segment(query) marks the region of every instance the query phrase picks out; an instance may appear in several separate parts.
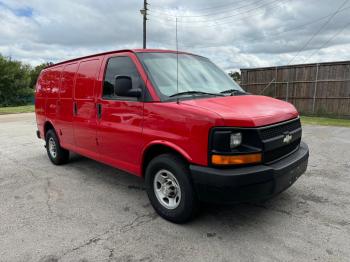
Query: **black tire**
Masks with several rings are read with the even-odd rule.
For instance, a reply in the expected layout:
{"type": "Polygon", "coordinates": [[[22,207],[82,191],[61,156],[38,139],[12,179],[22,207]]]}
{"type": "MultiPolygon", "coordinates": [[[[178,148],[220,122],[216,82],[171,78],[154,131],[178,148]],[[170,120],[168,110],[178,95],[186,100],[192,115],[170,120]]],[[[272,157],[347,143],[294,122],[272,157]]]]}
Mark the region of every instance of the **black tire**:
{"type": "Polygon", "coordinates": [[[146,190],[151,203],[156,212],[165,219],[175,223],[184,223],[193,219],[197,212],[198,208],[198,202],[190,177],[188,166],[181,158],[173,154],[163,154],[151,160],[146,169],[145,176],[146,190]],[[161,172],[163,170],[169,171],[176,179],[179,185],[179,191],[181,191],[180,199],[176,208],[170,209],[164,206],[156,196],[154,181],[157,173],[161,172]]]}
{"type": "Polygon", "coordinates": [[[52,163],[56,165],[61,165],[67,163],[69,160],[69,151],[61,147],[58,139],[56,134],[54,130],[51,129],[46,132],[45,138],[46,142],[46,148],[48,156],[52,163]],[[50,152],[50,142],[54,144],[56,153],[55,155],[52,151],[52,149],[50,152]]]}

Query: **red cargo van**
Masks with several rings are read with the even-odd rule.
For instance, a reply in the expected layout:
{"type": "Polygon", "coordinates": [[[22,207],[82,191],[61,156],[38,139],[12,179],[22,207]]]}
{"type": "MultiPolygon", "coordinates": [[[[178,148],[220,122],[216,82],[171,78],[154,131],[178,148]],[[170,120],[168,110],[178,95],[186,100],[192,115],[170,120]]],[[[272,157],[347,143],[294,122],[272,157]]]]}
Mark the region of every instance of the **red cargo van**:
{"type": "Polygon", "coordinates": [[[302,131],[298,113],[293,105],[273,98],[248,94],[207,58],[187,53],[162,50],[138,50],[114,51],[75,59],[50,66],[42,71],[36,85],[35,109],[38,128],[37,135],[46,141],[47,154],[55,165],[66,163],[69,159],[69,152],[72,151],[144,178],[149,199],[154,208],[162,217],[177,223],[185,222],[193,217],[200,201],[229,202],[255,201],[269,198],[288,188],[306,170],[309,153],[307,145],[301,141],[302,131]]]}

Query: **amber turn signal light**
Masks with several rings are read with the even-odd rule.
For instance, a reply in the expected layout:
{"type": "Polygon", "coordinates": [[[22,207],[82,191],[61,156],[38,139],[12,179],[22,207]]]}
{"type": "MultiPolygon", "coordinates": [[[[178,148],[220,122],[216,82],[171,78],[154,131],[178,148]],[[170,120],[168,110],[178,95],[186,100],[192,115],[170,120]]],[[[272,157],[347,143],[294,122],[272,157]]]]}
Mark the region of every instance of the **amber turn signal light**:
{"type": "Polygon", "coordinates": [[[254,153],[254,154],[234,155],[212,155],[212,164],[219,165],[234,165],[247,164],[260,163],[262,160],[262,154],[260,153],[254,153]]]}

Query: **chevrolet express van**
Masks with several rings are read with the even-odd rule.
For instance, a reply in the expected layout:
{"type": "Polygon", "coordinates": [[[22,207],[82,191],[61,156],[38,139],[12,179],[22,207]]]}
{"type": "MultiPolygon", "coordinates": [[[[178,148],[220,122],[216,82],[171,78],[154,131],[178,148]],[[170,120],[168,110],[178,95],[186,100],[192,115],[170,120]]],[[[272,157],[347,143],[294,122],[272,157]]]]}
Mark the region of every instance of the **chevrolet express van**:
{"type": "Polygon", "coordinates": [[[150,202],[159,215],[173,222],[180,223],[190,220],[196,213],[199,203],[211,201],[222,203],[249,202],[267,199],[283,191],[293,184],[307,168],[309,152],[307,145],[301,141],[302,131],[298,113],[292,104],[268,97],[253,95],[246,92],[207,58],[189,53],[163,50],[140,49],[108,52],[75,59],[49,66],[42,71],[36,84],[35,109],[38,129],[37,136],[45,140],[48,157],[56,166],[69,161],[69,151],[74,152],[143,178],[150,202]]]}

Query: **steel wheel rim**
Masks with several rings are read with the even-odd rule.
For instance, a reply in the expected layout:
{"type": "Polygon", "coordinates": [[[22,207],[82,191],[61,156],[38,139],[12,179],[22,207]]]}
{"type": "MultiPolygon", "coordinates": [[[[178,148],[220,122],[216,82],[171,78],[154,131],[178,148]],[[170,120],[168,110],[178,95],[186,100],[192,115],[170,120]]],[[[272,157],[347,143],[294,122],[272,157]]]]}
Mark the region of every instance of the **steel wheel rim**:
{"type": "Polygon", "coordinates": [[[163,169],[159,171],[155,174],[154,181],[154,192],[158,200],[161,204],[164,207],[168,209],[174,209],[178,207],[180,203],[181,199],[181,189],[179,184],[177,180],[173,174],[170,171],[163,169]]]}
{"type": "Polygon", "coordinates": [[[57,151],[56,144],[53,138],[51,137],[50,136],[48,143],[49,150],[50,154],[53,158],[56,158],[57,154],[57,151]]]}

